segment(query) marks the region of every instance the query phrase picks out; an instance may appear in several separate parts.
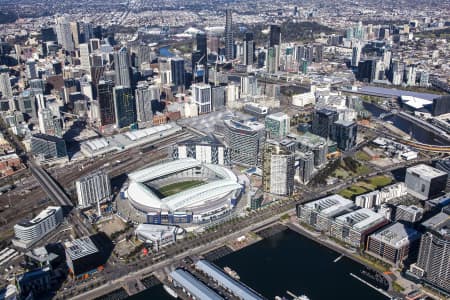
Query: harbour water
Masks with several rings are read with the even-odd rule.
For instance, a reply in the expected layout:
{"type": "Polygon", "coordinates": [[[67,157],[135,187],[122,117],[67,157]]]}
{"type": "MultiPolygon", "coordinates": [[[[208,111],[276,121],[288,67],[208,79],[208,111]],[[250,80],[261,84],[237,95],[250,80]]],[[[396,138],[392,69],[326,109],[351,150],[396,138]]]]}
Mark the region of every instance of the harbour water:
{"type": "MultiPolygon", "coordinates": [[[[393,125],[408,134],[412,134],[412,137],[419,142],[424,143],[438,145],[445,145],[448,143],[438,135],[431,132],[414,123],[399,115],[394,115],[384,118],[385,121],[391,121],[393,125]]],[[[378,117],[380,114],[388,112],[371,103],[363,102],[364,108],[370,112],[373,116],[378,117]]]]}
{"type": "MultiPolygon", "coordinates": [[[[336,259],[342,255],[291,230],[288,229],[277,233],[243,249],[220,258],[213,262],[222,268],[228,266],[239,274],[241,281],[260,293],[268,299],[273,299],[277,296],[287,296],[287,290],[297,295],[307,295],[311,300],[332,299],[343,299],[350,300],[354,299],[377,300],[387,299],[387,297],[381,294],[352,276],[351,273],[365,280],[369,280],[360,272],[365,271],[365,267],[345,257],[336,259]]],[[[134,300],[153,299],[171,299],[168,294],[164,295],[163,287],[157,286],[130,298],[134,300]]]]}
{"type": "Polygon", "coordinates": [[[169,51],[170,47],[168,46],[163,47],[159,48],[159,55],[163,57],[171,57],[176,56],[171,52],[169,51]]]}

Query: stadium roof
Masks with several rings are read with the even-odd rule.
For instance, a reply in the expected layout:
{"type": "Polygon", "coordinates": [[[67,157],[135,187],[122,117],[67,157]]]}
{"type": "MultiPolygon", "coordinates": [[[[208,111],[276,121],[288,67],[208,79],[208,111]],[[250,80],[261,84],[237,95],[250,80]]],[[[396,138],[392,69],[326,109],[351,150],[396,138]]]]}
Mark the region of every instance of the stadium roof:
{"type": "Polygon", "coordinates": [[[137,182],[131,182],[128,188],[128,197],[131,198],[133,203],[138,205],[138,207],[145,210],[149,208],[162,209],[166,209],[174,211],[184,207],[197,206],[202,204],[207,201],[241,188],[241,185],[235,181],[229,180],[218,180],[189,189],[165,198],[161,199],[146,186],[144,184],[137,182]]]}
{"type": "Polygon", "coordinates": [[[187,158],[164,163],[134,172],[128,175],[130,182],[127,192],[129,198],[135,207],[145,211],[149,209],[168,210],[175,211],[184,207],[200,206],[211,200],[226,196],[229,193],[242,188],[235,174],[230,170],[219,165],[210,164],[206,164],[191,158],[187,158]],[[221,178],[189,189],[164,198],[161,198],[143,183],[165,176],[197,167],[203,167],[208,169],[221,178]]]}
{"type": "Polygon", "coordinates": [[[170,273],[170,277],[177,283],[187,290],[191,294],[200,300],[219,300],[224,299],[216,293],[203,283],[197,279],[189,273],[181,269],[176,269],[170,273]]]}
{"type": "Polygon", "coordinates": [[[156,178],[164,176],[178,172],[196,167],[201,166],[202,163],[192,158],[188,158],[184,159],[176,160],[166,163],[160,164],[131,173],[128,176],[129,179],[136,182],[146,182],[156,178]]]}

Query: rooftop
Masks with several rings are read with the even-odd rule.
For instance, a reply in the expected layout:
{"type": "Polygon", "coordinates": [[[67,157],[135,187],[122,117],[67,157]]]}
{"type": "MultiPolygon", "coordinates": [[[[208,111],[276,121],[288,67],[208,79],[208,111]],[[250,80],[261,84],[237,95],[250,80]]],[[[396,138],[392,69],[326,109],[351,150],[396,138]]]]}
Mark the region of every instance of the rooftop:
{"type": "Polygon", "coordinates": [[[418,165],[407,168],[407,172],[425,179],[432,179],[440,176],[449,175],[445,172],[437,169],[427,165],[423,164],[418,165]]]}
{"type": "Polygon", "coordinates": [[[420,233],[413,229],[408,227],[401,223],[398,222],[391,225],[372,234],[371,237],[378,240],[388,244],[393,247],[398,248],[402,247],[419,238],[420,237],[420,233]]]}
{"type": "Polygon", "coordinates": [[[176,269],[170,273],[170,277],[179,284],[192,294],[196,296],[200,300],[219,300],[224,299],[203,283],[197,279],[192,275],[186,271],[181,269],[176,269]]]}
{"type": "Polygon", "coordinates": [[[66,253],[70,258],[71,260],[75,260],[94,254],[99,252],[98,248],[96,246],[93,242],[89,237],[81,237],[83,238],[76,239],[72,241],[68,241],[64,243],[64,248],[66,249],[66,253]]]}
{"type": "Polygon", "coordinates": [[[25,227],[33,226],[33,225],[37,224],[56,213],[57,210],[59,210],[63,209],[59,206],[50,206],[48,207],[42,211],[35,217],[33,219],[20,222],[18,225],[25,227]]]}
{"type": "Polygon", "coordinates": [[[354,202],[339,195],[335,194],[306,204],[304,206],[310,209],[320,212],[320,213],[329,217],[333,217],[341,212],[354,207],[354,202]]]}
{"type": "Polygon", "coordinates": [[[345,214],[336,218],[337,223],[342,223],[350,226],[354,229],[358,231],[363,231],[375,225],[379,224],[385,220],[384,216],[366,208],[361,208],[361,209],[345,214]]]}

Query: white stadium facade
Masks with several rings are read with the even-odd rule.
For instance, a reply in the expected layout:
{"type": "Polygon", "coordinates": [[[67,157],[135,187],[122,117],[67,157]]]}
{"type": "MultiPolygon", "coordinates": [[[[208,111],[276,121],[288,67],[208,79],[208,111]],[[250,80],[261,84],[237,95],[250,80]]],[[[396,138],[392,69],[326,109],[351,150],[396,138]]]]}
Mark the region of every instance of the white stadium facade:
{"type": "Polygon", "coordinates": [[[172,224],[194,223],[199,224],[211,222],[229,215],[237,203],[243,189],[242,185],[238,183],[238,178],[232,171],[222,166],[214,164],[209,164],[190,158],[186,158],[167,162],[156,165],[128,174],[128,186],[121,194],[121,199],[118,204],[118,213],[124,218],[137,223],[172,224]],[[165,187],[186,183],[194,181],[195,185],[175,192],[165,196],[159,191],[165,187]]]}

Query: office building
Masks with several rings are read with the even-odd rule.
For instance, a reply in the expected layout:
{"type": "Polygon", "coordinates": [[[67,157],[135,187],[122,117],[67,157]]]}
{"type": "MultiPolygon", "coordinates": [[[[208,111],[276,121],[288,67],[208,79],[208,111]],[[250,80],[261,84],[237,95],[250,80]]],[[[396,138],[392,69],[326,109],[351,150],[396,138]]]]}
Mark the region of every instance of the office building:
{"type": "Polygon", "coordinates": [[[285,137],[289,134],[290,130],[290,119],[288,115],[284,113],[280,112],[272,114],[266,116],[265,119],[265,126],[267,134],[268,137],[272,139],[281,139],[285,137]]]}
{"type": "Polygon", "coordinates": [[[339,240],[356,248],[364,247],[366,241],[366,237],[371,233],[384,226],[389,222],[384,216],[369,209],[365,208],[362,208],[355,211],[339,216],[331,223],[330,236],[339,240]]]}
{"type": "Polygon", "coordinates": [[[54,136],[43,134],[34,134],[31,138],[31,150],[32,154],[41,160],[67,158],[67,153],[66,144],[64,139],[54,136]]]}
{"type": "Polygon", "coordinates": [[[99,271],[103,269],[104,258],[101,253],[97,245],[93,241],[90,237],[81,237],[83,238],[76,239],[72,241],[68,241],[63,244],[65,251],[66,257],[66,261],[69,271],[70,276],[74,279],[86,279],[99,271]]]}
{"type": "Polygon", "coordinates": [[[275,46],[268,48],[267,61],[266,68],[268,73],[274,73],[278,72],[280,63],[281,50],[281,46],[279,45],[273,45],[275,46]]]}
{"type": "Polygon", "coordinates": [[[308,151],[304,153],[300,152],[296,152],[295,155],[296,164],[295,167],[295,179],[304,184],[306,184],[312,179],[314,170],[314,154],[312,151],[308,151]]]}
{"type": "Polygon", "coordinates": [[[82,208],[87,207],[94,206],[102,202],[110,200],[112,192],[111,187],[109,176],[105,172],[101,171],[96,171],[76,181],[75,183],[77,194],[78,202],[78,206],[82,208]]]}
{"type": "Polygon", "coordinates": [[[276,45],[281,45],[281,28],[279,25],[273,24],[271,26],[270,24],[269,41],[269,48],[272,47],[274,47],[276,45]]]}
{"type": "Polygon", "coordinates": [[[297,215],[300,221],[313,227],[317,230],[324,232],[329,233],[333,219],[333,218],[349,211],[353,210],[355,205],[352,201],[343,197],[337,194],[329,196],[304,204],[297,205],[297,215]]]}
{"type": "Polygon", "coordinates": [[[155,90],[153,86],[149,86],[146,82],[139,82],[136,88],[135,95],[136,102],[137,120],[140,123],[144,123],[151,122],[153,118],[152,105],[152,101],[159,100],[159,93],[155,93],[155,90]]]}
{"type": "Polygon", "coordinates": [[[414,205],[407,206],[403,205],[399,205],[394,208],[395,213],[394,218],[393,216],[394,221],[401,221],[410,223],[414,223],[418,222],[422,219],[424,212],[423,208],[418,207],[414,205]]]}
{"type": "Polygon", "coordinates": [[[61,207],[49,206],[35,217],[30,220],[23,221],[15,225],[14,224],[14,229],[15,237],[13,240],[13,244],[18,247],[26,249],[30,247],[40,240],[46,235],[55,229],[63,220],[63,212],[61,207]]]}
{"type": "Polygon", "coordinates": [[[214,86],[216,87],[212,87],[212,107],[214,111],[219,110],[225,107],[225,102],[226,86],[214,86]]]}
{"type": "Polygon", "coordinates": [[[27,76],[28,79],[36,79],[38,76],[37,72],[36,63],[32,58],[25,63],[25,69],[27,76]]]}
{"type": "Polygon", "coordinates": [[[232,20],[232,10],[230,9],[226,9],[226,14],[225,35],[225,59],[230,60],[234,59],[234,41],[233,37],[232,20]]]}
{"type": "Polygon", "coordinates": [[[131,66],[130,57],[128,51],[126,47],[123,47],[117,51],[113,55],[114,59],[115,81],[115,86],[131,87],[131,66]]]}
{"type": "Polygon", "coordinates": [[[357,130],[357,124],[353,121],[348,121],[340,120],[333,123],[331,130],[331,139],[336,142],[339,149],[343,151],[347,151],[351,149],[356,146],[357,130]]]}
{"type": "Polygon", "coordinates": [[[444,114],[450,113],[450,96],[443,96],[433,99],[432,110],[433,117],[434,116],[438,116],[444,114]]]}
{"type": "Polygon", "coordinates": [[[132,93],[132,89],[129,87],[120,86],[116,86],[113,90],[114,101],[116,126],[120,128],[126,127],[136,123],[137,118],[136,109],[136,102],[132,93]]]}
{"type": "Polygon", "coordinates": [[[59,44],[67,51],[72,52],[70,51],[75,51],[75,47],[72,35],[72,31],[70,23],[63,17],[58,17],[56,20],[55,30],[56,32],[58,43],[59,44]]]}
{"type": "Polygon", "coordinates": [[[62,122],[60,118],[54,117],[52,112],[49,108],[44,108],[38,111],[38,119],[40,132],[44,134],[58,136],[58,137],[62,137],[62,128],[61,124],[62,122]]]}
{"type": "Polygon", "coordinates": [[[257,80],[256,76],[243,76],[239,79],[241,79],[240,94],[241,98],[243,98],[249,96],[254,96],[258,95],[258,89],[257,80]]]}
{"type": "Polygon", "coordinates": [[[322,109],[316,110],[312,123],[312,133],[316,135],[320,136],[326,139],[330,138],[333,125],[338,119],[338,114],[335,110],[325,109],[322,109]]]}
{"type": "Polygon", "coordinates": [[[177,159],[193,158],[202,162],[203,163],[225,165],[231,165],[231,154],[229,149],[222,143],[216,138],[212,135],[201,137],[196,139],[192,139],[185,141],[179,142],[173,147],[172,152],[172,158],[177,159]]]}
{"type": "Polygon", "coordinates": [[[115,111],[115,106],[114,95],[113,91],[114,85],[113,81],[107,81],[101,80],[97,86],[97,97],[99,105],[101,126],[116,124],[115,111]]]}
{"type": "Polygon", "coordinates": [[[209,113],[212,111],[211,87],[209,84],[201,83],[196,83],[198,84],[194,84],[191,86],[192,92],[192,97],[194,101],[198,106],[198,114],[202,114],[209,113]]]}
{"type": "Polygon", "coordinates": [[[231,151],[231,157],[232,163],[254,166],[260,165],[261,155],[263,147],[265,133],[265,129],[263,124],[256,122],[245,122],[234,120],[224,120],[225,129],[224,136],[225,143],[231,151]]]}
{"type": "MultiPolygon", "coordinates": [[[[30,271],[16,276],[16,281],[17,289],[21,297],[17,299],[38,299],[42,296],[51,291],[52,286],[51,279],[51,272],[50,267],[46,267],[30,271]]],[[[12,298],[3,298],[7,300],[12,300],[12,298]]]]}
{"type": "Polygon", "coordinates": [[[13,95],[11,84],[10,80],[9,75],[6,71],[5,73],[0,73],[0,92],[3,98],[11,98],[13,95]]]}
{"type": "Polygon", "coordinates": [[[291,196],[294,190],[295,162],[295,153],[282,149],[278,143],[278,142],[271,140],[267,140],[265,144],[263,156],[263,186],[264,192],[278,195],[291,196]]]}
{"type": "Polygon", "coordinates": [[[297,143],[297,149],[301,152],[305,153],[311,151],[314,155],[314,166],[319,167],[323,165],[327,162],[328,146],[326,139],[308,132],[302,135],[296,135],[290,134],[294,138],[297,143]]]}
{"type": "Polygon", "coordinates": [[[171,67],[172,83],[176,86],[184,86],[185,84],[185,74],[184,59],[180,57],[170,58],[171,67]]]}
{"type": "Polygon", "coordinates": [[[80,57],[80,65],[82,69],[88,72],[90,72],[91,65],[90,62],[90,55],[89,44],[87,43],[83,43],[79,45],[80,57]]]}
{"type": "Polygon", "coordinates": [[[410,271],[425,282],[427,286],[435,287],[446,292],[448,296],[450,293],[450,279],[449,281],[450,267],[450,216],[444,208],[443,211],[433,217],[422,223],[422,225],[426,230],[421,239],[417,262],[410,267],[410,271]]]}
{"type": "Polygon", "coordinates": [[[182,269],[176,269],[169,274],[169,278],[175,287],[182,289],[186,294],[195,299],[202,300],[221,300],[225,299],[218,294],[201,281],[196,278],[188,272],[182,269]]]}
{"type": "Polygon", "coordinates": [[[406,172],[405,183],[407,187],[408,193],[422,200],[426,200],[435,197],[441,193],[445,189],[447,182],[448,174],[432,167],[424,164],[420,164],[412,167],[407,168],[406,172]]]}
{"type": "Polygon", "coordinates": [[[244,41],[243,60],[242,64],[249,66],[253,64],[254,58],[254,40],[253,33],[251,32],[246,32],[245,35],[244,41]]]}
{"type": "Polygon", "coordinates": [[[417,254],[420,238],[420,233],[413,229],[401,223],[397,222],[370,235],[369,234],[366,250],[372,255],[394,265],[399,265],[412,254],[417,254]]]}

